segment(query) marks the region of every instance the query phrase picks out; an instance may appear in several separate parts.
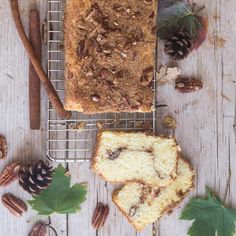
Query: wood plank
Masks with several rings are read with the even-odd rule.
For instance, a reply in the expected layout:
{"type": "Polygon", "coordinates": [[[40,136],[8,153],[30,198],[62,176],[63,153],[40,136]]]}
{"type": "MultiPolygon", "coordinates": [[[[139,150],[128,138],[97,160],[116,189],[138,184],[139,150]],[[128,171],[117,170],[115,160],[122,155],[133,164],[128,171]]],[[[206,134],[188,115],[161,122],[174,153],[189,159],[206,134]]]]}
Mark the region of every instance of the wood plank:
{"type": "MultiPolygon", "coordinates": [[[[0,133],[6,136],[9,150],[7,160],[0,163],[0,169],[2,170],[6,164],[12,160],[19,160],[25,163],[38,158],[46,158],[45,152],[46,146],[46,134],[45,130],[46,118],[46,103],[47,99],[43,90],[42,93],[42,129],[38,131],[31,131],[29,128],[28,99],[28,60],[25,52],[21,44],[13,23],[10,11],[9,1],[3,0],[0,4],[0,49],[1,53],[0,62],[0,76],[1,80],[0,93],[0,104],[1,110],[0,129],[0,133]]],[[[21,218],[17,219],[10,215],[4,207],[0,203],[0,220],[1,224],[0,231],[0,235],[7,235],[11,236],[16,234],[20,236],[28,233],[32,225],[25,222],[37,215],[31,210],[21,218]]],[[[21,11],[22,20],[26,30],[28,33],[28,14],[31,4],[35,4],[36,1],[26,1],[20,0],[19,3],[21,11]]],[[[31,197],[20,188],[16,182],[8,188],[0,189],[0,195],[6,192],[10,192],[18,196],[24,200],[29,200],[31,197]]],[[[59,235],[67,235],[66,220],[66,216],[54,216],[52,219],[53,226],[58,230],[59,235]]],[[[46,1],[40,0],[37,3],[42,18],[45,18],[46,8],[46,1]]]]}
{"type": "MultiPolygon", "coordinates": [[[[235,71],[233,66],[236,62],[235,53],[232,49],[234,40],[236,33],[231,26],[235,20],[235,16],[230,14],[230,9],[234,9],[236,5],[233,1],[224,2],[218,1],[211,2],[207,1],[199,1],[205,4],[209,18],[209,32],[207,40],[198,52],[193,52],[187,59],[180,63],[180,67],[186,77],[193,76],[202,78],[204,85],[204,89],[194,94],[189,94],[185,95],[176,93],[172,86],[160,87],[158,94],[161,102],[168,104],[170,113],[174,114],[177,120],[178,124],[175,135],[182,147],[184,157],[190,159],[197,173],[196,186],[196,190],[189,196],[200,195],[204,195],[206,185],[214,189],[223,199],[225,191],[230,168],[232,172],[231,187],[235,189],[235,185],[233,179],[235,176],[235,168],[232,162],[232,154],[235,150],[235,144],[233,126],[235,122],[235,84],[234,77],[235,71]],[[227,40],[223,48],[219,47],[224,38],[227,40]]],[[[178,220],[182,208],[188,201],[188,197],[181,206],[181,209],[176,209],[171,216],[166,216],[161,220],[160,231],[160,236],[179,235],[187,235],[187,230],[190,225],[188,222],[178,220]]],[[[233,204],[232,191],[228,200],[233,204]]]]}
{"type": "Polygon", "coordinates": [[[77,214],[69,216],[69,230],[70,236],[78,235],[79,233],[83,233],[84,236],[89,235],[109,236],[111,235],[115,236],[128,235],[132,236],[137,235],[135,231],[132,227],[119,211],[113,203],[111,199],[111,195],[114,189],[119,186],[110,184],[109,184],[95,176],[90,167],[90,163],[85,163],[83,164],[70,164],[69,167],[72,177],[73,182],[77,181],[82,182],[87,182],[89,193],[88,191],[87,201],[83,204],[81,212],[77,214]],[[110,211],[108,218],[103,228],[96,232],[91,226],[91,221],[92,215],[96,206],[100,201],[104,204],[108,204],[110,211]]]}

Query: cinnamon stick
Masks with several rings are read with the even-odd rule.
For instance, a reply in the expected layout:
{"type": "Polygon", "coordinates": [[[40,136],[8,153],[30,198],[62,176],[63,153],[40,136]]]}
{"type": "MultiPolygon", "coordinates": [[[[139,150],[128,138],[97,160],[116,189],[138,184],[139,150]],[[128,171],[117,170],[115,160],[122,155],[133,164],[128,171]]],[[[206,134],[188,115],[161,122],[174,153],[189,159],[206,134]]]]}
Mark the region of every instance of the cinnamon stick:
{"type": "MultiPolygon", "coordinates": [[[[30,128],[33,130],[39,130],[40,128],[40,80],[31,62],[29,64],[29,108],[30,124],[30,128]]],[[[29,18],[29,40],[33,48],[39,62],[41,63],[41,41],[40,26],[40,22],[39,11],[36,9],[34,9],[30,11],[29,18]]]]}
{"type": "Polygon", "coordinates": [[[16,28],[19,34],[20,38],[27,53],[35,70],[39,77],[43,86],[44,87],[49,98],[54,108],[58,114],[60,118],[65,119],[67,119],[71,117],[71,112],[67,111],[64,109],[59,97],[52,84],[47,76],[32,47],[27,37],[21,21],[20,15],[19,11],[18,0],[10,0],[11,9],[16,28]]]}

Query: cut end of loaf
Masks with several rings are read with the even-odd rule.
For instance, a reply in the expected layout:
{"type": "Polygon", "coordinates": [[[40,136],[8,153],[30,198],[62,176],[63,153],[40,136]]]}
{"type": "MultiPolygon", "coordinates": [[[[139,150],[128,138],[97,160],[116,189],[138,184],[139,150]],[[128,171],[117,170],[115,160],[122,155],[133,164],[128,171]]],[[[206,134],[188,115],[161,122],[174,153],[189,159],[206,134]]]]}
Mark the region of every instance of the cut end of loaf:
{"type": "Polygon", "coordinates": [[[115,183],[122,183],[130,181],[137,181],[152,185],[165,186],[171,183],[176,177],[177,161],[178,163],[180,149],[176,142],[173,138],[166,138],[139,132],[120,132],[105,131],[98,133],[97,142],[94,153],[92,167],[95,173],[102,177],[107,181],[115,183]]]}

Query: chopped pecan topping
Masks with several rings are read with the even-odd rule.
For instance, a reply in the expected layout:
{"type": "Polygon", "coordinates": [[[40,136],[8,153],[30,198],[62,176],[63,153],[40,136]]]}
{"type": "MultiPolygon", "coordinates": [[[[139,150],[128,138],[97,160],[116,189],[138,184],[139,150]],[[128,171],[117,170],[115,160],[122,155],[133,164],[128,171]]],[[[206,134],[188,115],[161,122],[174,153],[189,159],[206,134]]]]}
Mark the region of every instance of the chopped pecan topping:
{"type": "Polygon", "coordinates": [[[103,79],[105,79],[111,76],[111,74],[109,70],[105,68],[102,68],[99,73],[98,76],[102,78],[103,79]]]}
{"type": "Polygon", "coordinates": [[[99,101],[101,98],[99,95],[95,94],[93,95],[92,96],[92,100],[95,102],[99,102],[99,101]]]}
{"type": "Polygon", "coordinates": [[[99,229],[104,225],[109,213],[109,209],[108,205],[105,205],[101,203],[99,203],[96,207],[94,212],[93,215],[92,219],[92,223],[93,229],[94,227],[97,231],[99,229]]]}
{"type": "Polygon", "coordinates": [[[130,74],[128,69],[122,69],[118,71],[116,75],[118,79],[119,78],[125,78],[129,76],[129,74],[130,74]]]}
{"type": "Polygon", "coordinates": [[[135,11],[130,15],[134,18],[141,16],[141,13],[139,11],[135,11]]]}
{"type": "Polygon", "coordinates": [[[176,80],[175,89],[177,89],[179,92],[184,93],[189,93],[197,91],[201,89],[202,89],[203,85],[202,81],[198,79],[194,78],[179,78],[176,80]]]}
{"type": "Polygon", "coordinates": [[[107,54],[111,54],[112,52],[112,48],[108,45],[104,45],[102,48],[103,53],[107,54]]]}
{"type": "Polygon", "coordinates": [[[113,6],[113,10],[117,12],[122,12],[124,10],[122,6],[123,5],[121,5],[117,3],[116,2],[113,6]]]}
{"type": "Polygon", "coordinates": [[[106,37],[101,34],[98,34],[96,39],[98,43],[101,43],[99,44],[104,45],[105,44],[107,40],[106,37]]]}
{"type": "Polygon", "coordinates": [[[153,19],[155,15],[154,11],[150,14],[149,18],[152,19],[153,19]]]}
{"type": "Polygon", "coordinates": [[[96,24],[96,23],[100,23],[102,21],[103,17],[102,13],[97,3],[96,3],[92,5],[90,9],[87,13],[85,17],[85,20],[88,21],[92,22],[96,24]]]}
{"type": "Polygon", "coordinates": [[[98,44],[100,43],[96,40],[92,38],[90,39],[89,39],[91,46],[92,47],[97,50],[95,51],[99,53],[100,52],[102,52],[101,45],[103,44],[98,44]]]}
{"type": "Polygon", "coordinates": [[[155,26],[154,26],[151,28],[151,32],[154,36],[157,32],[157,27],[155,26]]]}
{"type": "Polygon", "coordinates": [[[87,40],[83,39],[79,41],[77,49],[77,53],[79,58],[81,59],[85,58],[88,54],[88,50],[86,48],[86,41],[87,40]]]}
{"type": "Polygon", "coordinates": [[[68,79],[72,79],[74,75],[73,74],[69,68],[67,72],[67,77],[68,79]]]}
{"type": "Polygon", "coordinates": [[[143,70],[143,73],[142,73],[140,81],[143,86],[147,86],[150,85],[150,84],[153,80],[153,70],[154,70],[153,66],[150,66],[143,70]]]}

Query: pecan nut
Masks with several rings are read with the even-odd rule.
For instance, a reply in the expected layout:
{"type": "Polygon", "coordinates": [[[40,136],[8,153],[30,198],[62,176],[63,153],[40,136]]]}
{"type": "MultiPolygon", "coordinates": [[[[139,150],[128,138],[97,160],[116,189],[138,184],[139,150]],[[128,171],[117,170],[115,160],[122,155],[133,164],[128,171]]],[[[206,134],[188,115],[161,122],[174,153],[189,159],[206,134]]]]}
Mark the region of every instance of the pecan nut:
{"type": "Polygon", "coordinates": [[[0,159],[5,159],[7,155],[7,148],[6,139],[2,136],[0,134],[0,159]]]}
{"type": "Polygon", "coordinates": [[[2,202],[4,206],[8,209],[11,214],[17,217],[23,216],[22,215],[23,213],[27,211],[27,207],[26,203],[22,200],[18,198],[12,194],[8,193],[9,194],[4,194],[2,197],[2,202]]]}
{"type": "Polygon", "coordinates": [[[105,205],[101,203],[99,203],[95,209],[94,214],[93,212],[92,223],[93,228],[97,230],[101,228],[104,225],[109,213],[109,209],[108,205],[105,205]]]}
{"type": "Polygon", "coordinates": [[[176,81],[175,85],[175,89],[182,93],[189,93],[197,91],[201,89],[202,89],[203,85],[202,81],[198,79],[194,78],[178,78],[176,81]]]}
{"type": "Polygon", "coordinates": [[[113,160],[117,159],[123,150],[123,148],[120,148],[115,151],[108,151],[108,156],[109,154],[108,159],[113,160]]]}
{"type": "Polygon", "coordinates": [[[132,217],[135,215],[137,210],[139,206],[137,205],[133,205],[129,210],[129,216],[132,217]]]}
{"type": "Polygon", "coordinates": [[[86,54],[86,43],[85,39],[81,39],[83,40],[80,40],[78,44],[77,53],[80,59],[83,59],[86,54]]]}
{"type": "Polygon", "coordinates": [[[155,67],[151,66],[143,70],[143,72],[141,76],[140,83],[141,81],[141,85],[146,86],[150,85],[150,84],[153,80],[153,74],[154,68],[155,67]]]}
{"type": "Polygon", "coordinates": [[[165,116],[162,122],[163,127],[169,129],[175,129],[177,127],[177,123],[176,121],[172,116],[168,115],[166,116],[165,116]]]}
{"type": "Polygon", "coordinates": [[[32,228],[28,235],[29,236],[46,236],[47,230],[47,226],[42,222],[37,222],[32,228]]]}
{"type": "Polygon", "coordinates": [[[6,166],[4,170],[0,173],[0,187],[4,187],[7,186],[13,182],[18,179],[18,175],[20,168],[20,164],[18,162],[14,161],[15,162],[12,162],[6,166]]]}

